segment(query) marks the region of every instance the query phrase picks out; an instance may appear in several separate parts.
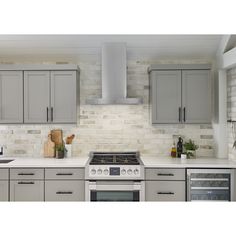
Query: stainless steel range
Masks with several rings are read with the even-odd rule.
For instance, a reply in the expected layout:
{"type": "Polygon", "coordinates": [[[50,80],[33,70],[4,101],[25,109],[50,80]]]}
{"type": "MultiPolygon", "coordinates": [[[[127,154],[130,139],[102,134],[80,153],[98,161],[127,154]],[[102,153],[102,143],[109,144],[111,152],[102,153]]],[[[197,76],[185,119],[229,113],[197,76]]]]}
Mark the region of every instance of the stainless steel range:
{"type": "Polygon", "coordinates": [[[141,160],[138,152],[91,152],[90,157],[87,164],[85,169],[86,189],[86,200],[89,201],[144,201],[144,166],[141,160]]]}

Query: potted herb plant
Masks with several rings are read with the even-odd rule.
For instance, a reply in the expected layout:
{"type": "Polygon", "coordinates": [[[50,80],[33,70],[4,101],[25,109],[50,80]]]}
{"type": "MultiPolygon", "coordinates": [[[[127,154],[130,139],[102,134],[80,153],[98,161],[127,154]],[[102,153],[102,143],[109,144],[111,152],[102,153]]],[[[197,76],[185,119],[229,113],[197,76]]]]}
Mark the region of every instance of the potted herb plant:
{"type": "Polygon", "coordinates": [[[187,158],[196,158],[196,150],[198,149],[198,145],[195,144],[193,140],[189,139],[189,141],[184,143],[184,145],[183,145],[185,149],[187,156],[187,158]]]}
{"type": "Polygon", "coordinates": [[[65,152],[66,150],[64,145],[63,144],[58,144],[60,145],[56,145],[55,149],[56,151],[56,158],[64,158],[65,152]]]}

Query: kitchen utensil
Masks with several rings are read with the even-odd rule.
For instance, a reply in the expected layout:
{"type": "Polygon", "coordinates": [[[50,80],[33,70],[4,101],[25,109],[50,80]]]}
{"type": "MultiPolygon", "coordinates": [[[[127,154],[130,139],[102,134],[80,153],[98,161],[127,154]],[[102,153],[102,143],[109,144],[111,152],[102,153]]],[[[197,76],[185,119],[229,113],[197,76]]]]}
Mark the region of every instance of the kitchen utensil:
{"type": "Polygon", "coordinates": [[[44,144],[44,157],[55,157],[55,144],[51,139],[52,135],[50,134],[48,135],[48,139],[44,144]]]}
{"type": "Polygon", "coordinates": [[[51,134],[52,136],[51,138],[53,142],[54,142],[56,146],[64,144],[63,143],[63,134],[61,129],[53,129],[55,130],[51,130],[51,134]]]}
{"type": "Polygon", "coordinates": [[[73,133],[72,135],[66,138],[66,144],[72,144],[72,142],[75,136],[73,133]]]}

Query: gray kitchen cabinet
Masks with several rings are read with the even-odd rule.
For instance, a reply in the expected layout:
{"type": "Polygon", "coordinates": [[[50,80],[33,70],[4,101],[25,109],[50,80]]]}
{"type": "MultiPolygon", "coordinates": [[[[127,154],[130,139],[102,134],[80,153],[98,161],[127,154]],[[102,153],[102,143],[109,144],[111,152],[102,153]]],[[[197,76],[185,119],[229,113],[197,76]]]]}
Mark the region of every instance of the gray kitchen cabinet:
{"type": "Polygon", "coordinates": [[[45,201],[84,201],[85,191],[84,193],[85,185],[85,181],[83,180],[46,180],[45,183],[45,201]]]}
{"type": "Polygon", "coordinates": [[[7,180],[0,180],[0,201],[8,201],[9,185],[9,181],[7,180]]]}
{"type": "Polygon", "coordinates": [[[211,95],[210,74],[210,70],[187,70],[182,72],[182,99],[183,119],[184,123],[210,123],[211,119],[211,95]]]}
{"type": "Polygon", "coordinates": [[[185,169],[181,168],[180,169],[174,168],[148,168],[146,169],[145,170],[145,197],[146,201],[185,201],[186,199],[186,181],[185,183],[186,177],[185,169]]]}
{"type": "Polygon", "coordinates": [[[76,75],[76,71],[24,71],[24,105],[25,103],[24,117],[25,123],[76,123],[77,119],[77,90],[76,75]]]}
{"type": "Polygon", "coordinates": [[[84,173],[84,169],[82,168],[46,168],[45,171],[45,201],[84,201],[85,197],[85,188],[84,173]]]}
{"type": "Polygon", "coordinates": [[[39,169],[31,168],[18,168],[14,169],[10,169],[10,201],[44,201],[44,169],[40,168],[39,169]]]}
{"type": "Polygon", "coordinates": [[[0,201],[8,201],[9,197],[9,170],[7,169],[0,169],[0,201]]]}
{"type": "Polygon", "coordinates": [[[151,75],[151,91],[152,97],[151,101],[152,107],[152,123],[176,123],[180,122],[180,118],[181,100],[181,71],[154,71],[151,75]]]}
{"type": "Polygon", "coordinates": [[[153,168],[149,169],[146,169],[145,174],[145,179],[148,180],[185,180],[185,169],[179,168],[178,169],[174,168],[153,168]]]}
{"type": "Polygon", "coordinates": [[[44,201],[44,181],[42,180],[10,180],[10,201],[44,201]]]}
{"type": "Polygon", "coordinates": [[[77,98],[76,87],[76,71],[52,71],[51,74],[51,122],[56,123],[76,123],[77,117],[77,106],[76,102],[77,98]]]}
{"type": "Polygon", "coordinates": [[[211,108],[211,82],[209,65],[161,65],[159,66],[152,66],[149,70],[150,74],[151,92],[152,120],[152,124],[179,123],[189,123],[194,124],[207,123],[211,123],[211,117],[212,113],[211,108]]]}
{"type": "Polygon", "coordinates": [[[24,74],[24,122],[27,123],[48,123],[49,121],[50,99],[50,72],[48,71],[25,71],[24,74]]]}
{"type": "Polygon", "coordinates": [[[0,123],[23,123],[23,72],[21,71],[0,71],[0,123]]]}
{"type": "Polygon", "coordinates": [[[146,195],[146,201],[185,201],[185,181],[146,181],[145,187],[146,195]]]}

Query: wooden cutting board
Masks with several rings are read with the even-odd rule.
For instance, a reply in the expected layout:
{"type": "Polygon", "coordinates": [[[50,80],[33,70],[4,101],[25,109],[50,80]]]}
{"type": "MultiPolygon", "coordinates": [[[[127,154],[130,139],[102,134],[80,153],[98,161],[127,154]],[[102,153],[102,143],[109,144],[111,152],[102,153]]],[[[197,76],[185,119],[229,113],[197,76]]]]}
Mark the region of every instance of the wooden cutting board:
{"type": "Polygon", "coordinates": [[[61,129],[53,129],[55,130],[51,130],[51,138],[53,142],[54,142],[56,146],[62,144],[63,144],[63,134],[61,129]]]}
{"type": "Polygon", "coordinates": [[[51,134],[48,135],[48,139],[44,144],[44,157],[55,157],[55,144],[51,139],[51,134]]]}

